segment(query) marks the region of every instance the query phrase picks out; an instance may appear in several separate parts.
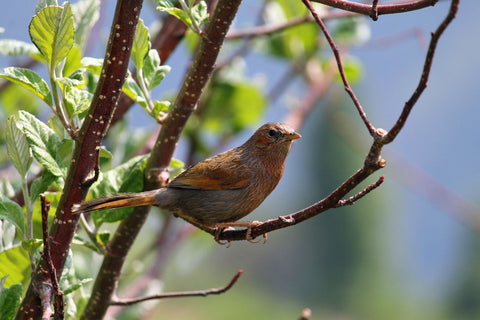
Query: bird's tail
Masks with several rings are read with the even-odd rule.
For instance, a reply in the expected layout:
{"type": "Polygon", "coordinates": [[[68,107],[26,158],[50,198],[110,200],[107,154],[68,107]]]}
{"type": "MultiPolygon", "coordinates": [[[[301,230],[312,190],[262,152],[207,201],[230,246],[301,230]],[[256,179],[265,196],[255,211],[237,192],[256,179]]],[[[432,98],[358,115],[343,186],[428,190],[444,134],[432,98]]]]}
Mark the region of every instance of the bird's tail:
{"type": "Polygon", "coordinates": [[[158,194],[159,190],[152,190],[139,193],[130,193],[120,194],[113,196],[106,197],[93,200],[74,205],[72,208],[72,213],[86,213],[97,210],[101,210],[118,208],[154,205],[156,204],[156,197],[158,194]]]}

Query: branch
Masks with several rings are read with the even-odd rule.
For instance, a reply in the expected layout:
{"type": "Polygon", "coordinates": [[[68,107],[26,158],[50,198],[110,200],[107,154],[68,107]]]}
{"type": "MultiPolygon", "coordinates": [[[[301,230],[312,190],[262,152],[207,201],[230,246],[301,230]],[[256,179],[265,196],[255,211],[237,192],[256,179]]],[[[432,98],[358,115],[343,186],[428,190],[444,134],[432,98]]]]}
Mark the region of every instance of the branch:
{"type": "MultiPolygon", "coordinates": [[[[51,282],[46,285],[52,285],[53,289],[53,293],[55,300],[54,304],[55,308],[54,319],[59,320],[64,319],[64,302],[63,293],[60,288],[58,281],[57,274],[52,261],[50,253],[50,239],[48,235],[48,214],[50,207],[50,202],[46,199],[44,194],[40,194],[41,204],[41,216],[42,220],[43,242],[44,245],[43,256],[46,261],[47,268],[49,272],[51,282]]],[[[45,311],[44,316],[45,318],[45,311]]]]}
{"type": "MultiPolygon", "coordinates": [[[[407,104],[408,108],[405,108],[393,128],[388,132],[382,129],[376,129],[373,135],[374,140],[367,155],[363,166],[329,195],[325,198],[307,208],[285,216],[281,216],[276,219],[268,220],[257,226],[253,227],[249,230],[250,237],[254,238],[263,234],[276,230],[294,225],[308,219],[336,206],[341,199],[374,172],[386,165],[386,161],[381,158],[381,152],[384,145],[393,141],[403,126],[409,112],[417,100],[421,93],[417,88],[409,101],[412,105],[407,104]]],[[[425,64],[420,83],[426,85],[432,62],[433,56],[439,37],[454,18],[458,9],[459,0],[452,0],[448,14],[432,36],[425,64]]],[[[247,230],[224,230],[221,234],[216,235],[218,240],[245,240],[247,237],[247,230]]],[[[204,230],[215,236],[215,230],[204,230]]]]}
{"type": "MultiPolygon", "coordinates": [[[[218,55],[226,34],[235,16],[241,1],[219,1],[214,13],[205,31],[205,36],[201,39],[192,64],[174,103],[173,108],[164,122],[145,169],[145,190],[155,189],[165,183],[168,177],[164,174],[169,166],[171,158],[186,122],[194,110],[202,92],[214,68],[218,55]]],[[[81,319],[102,319],[109,305],[122,270],[126,255],[144,223],[149,211],[149,207],[136,207],[128,217],[122,221],[108,246],[107,251],[97,277],[89,300],[81,319]]]]}
{"type": "Polygon", "coordinates": [[[375,129],[368,119],[358,99],[354,93],[346,77],[343,67],[339,51],[334,42],[327,29],[325,25],[316,12],[309,0],[302,0],[302,1],[312,14],[316,22],[317,22],[325,36],[334,54],[340,74],[342,80],[344,84],[345,89],[351,98],[359,114],[367,128],[371,136],[375,136],[375,129]]]}
{"type": "Polygon", "coordinates": [[[384,182],[384,176],[382,176],[374,183],[373,183],[363,190],[353,196],[349,198],[344,200],[340,200],[335,207],[336,208],[341,207],[347,205],[353,205],[353,204],[378,187],[384,182]]]}
{"type": "Polygon", "coordinates": [[[401,114],[398,119],[385,138],[385,144],[392,142],[403,127],[413,107],[416,103],[423,92],[426,88],[431,69],[436,48],[439,39],[447,27],[455,17],[458,10],[459,0],[452,0],[448,14],[436,30],[436,31],[431,34],[431,38],[423,68],[422,74],[416,89],[410,98],[405,104],[401,114]]]}
{"type": "Polygon", "coordinates": [[[376,1],[371,5],[354,2],[346,0],[339,1],[337,0],[312,0],[313,2],[317,2],[332,7],[369,16],[376,20],[374,17],[378,17],[378,15],[401,13],[405,12],[418,10],[429,6],[433,6],[440,0],[422,0],[403,2],[391,4],[375,5],[376,1]]]}
{"type": "MultiPolygon", "coordinates": [[[[137,23],[142,5],[143,0],[118,0],[107,47],[103,67],[90,108],[76,139],[75,147],[72,158],[72,163],[66,178],[65,185],[51,230],[51,256],[53,264],[58,274],[61,274],[65,263],[78,222],[79,216],[71,213],[72,205],[81,202],[85,197],[91,184],[95,181],[98,158],[98,151],[103,138],[107,131],[126,77],[131,48],[135,33],[137,23]]],[[[31,283],[15,319],[37,319],[41,317],[41,307],[31,283]]],[[[41,258],[39,270],[45,265],[45,260],[41,258]]]]}
{"type": "Polygon", "coordinates": [[[213,288],[205,290],[193,291],[175,292],[159,294],[136,298],[128,299],[120,299],[111,301],[110,305],[121,306],[126,306],[131,305],[150,300],[155,300],[168,298],[187,297],[201,296],[203,297],[214,294],[221,294],[227,291],[232,288],[244,271],[238,270],[236,274],[226,286],[218,288],[213,288]]]}

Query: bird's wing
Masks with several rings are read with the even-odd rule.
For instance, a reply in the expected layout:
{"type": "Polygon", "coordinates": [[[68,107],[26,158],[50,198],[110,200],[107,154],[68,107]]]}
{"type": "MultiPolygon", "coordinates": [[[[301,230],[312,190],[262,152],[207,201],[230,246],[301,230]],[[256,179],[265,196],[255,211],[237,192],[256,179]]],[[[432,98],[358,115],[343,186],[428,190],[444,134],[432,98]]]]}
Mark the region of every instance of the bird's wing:
{"type": "Polygon", "coordinates": [[[251,169],[242,164],[238,156],[231,153],[223,153],[199,163],[188,169],[178,176],[170,183],[168,187],[192,189],[202,189],[219,190],[238,189],[243,188],[248,186],[254,177],[251,169]]]}

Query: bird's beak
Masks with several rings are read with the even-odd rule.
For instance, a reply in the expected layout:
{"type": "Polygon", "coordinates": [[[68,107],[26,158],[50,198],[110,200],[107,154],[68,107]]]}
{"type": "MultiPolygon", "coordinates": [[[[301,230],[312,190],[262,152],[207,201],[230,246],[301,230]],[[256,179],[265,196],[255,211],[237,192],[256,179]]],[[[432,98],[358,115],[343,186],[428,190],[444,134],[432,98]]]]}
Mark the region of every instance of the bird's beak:
{"type": "Polygon", "coordinates": [[[301,135],[298,133],[294,131],[290,133],[286,136],[287,140],[295,140],[301,138],[301,135]]]}

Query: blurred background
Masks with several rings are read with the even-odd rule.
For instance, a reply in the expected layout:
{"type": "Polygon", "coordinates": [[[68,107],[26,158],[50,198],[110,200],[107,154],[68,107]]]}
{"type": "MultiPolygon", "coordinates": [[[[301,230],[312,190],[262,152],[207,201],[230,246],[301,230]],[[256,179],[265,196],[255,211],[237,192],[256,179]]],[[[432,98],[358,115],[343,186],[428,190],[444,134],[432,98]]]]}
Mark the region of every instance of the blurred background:
{"type": "MultiPolygon", "coordinates": [[[[112,308],[110,317],[122,319],[297,319],[304,308],[312,309],[312,319],[478,319],[480,315],[479,187],[480,183],[480,121],[478,78],[480,72],[479,3],[471,0],[461,1],[457,17],[440,39],[427,88],[414,108],[404,128],[394,142],[383,149],[387,166],[370,177],[369,184],[384,175],[384,184],[352,206],[331,210],[301,224],[269,234],[266,245],[235,241],[230,248],[217,245],[206,233],[194,232],[178,241],[159,278],[150,285],[151,292],[194,290],[224,286],[240,268],[245,272],[233,289],[222,295],[205,298],[186,298],[151,302],[124,309],[112,308]]],[[[286,164],[285,174],[278,187],[248,219],[264,220],[297,211],[320,200],[361,167],[372,140],[340,83],[334,83],[322,97],[299,130],[303,137],[295,143],[286,164]]],[[[352,86],[374,127],[390,129],[419,81],[430,36],[448,12],[450,1],[441,1],[434,6],[415,12],[382,16],[375,22],[365,18],[358,29],[358,43],[350,42],[346,50],[360,73],[352,86]]],[[[252,51],[235,62],[245,78],[268,94],[274,92],[280,80],[288,76],[292,61],[266,53],[261,43],[255,43],[252,51]]],[[[305,81],[296,77],[266,102],[266,109],[256,123],[211,151],[223,151],[242,142],[263,122],[284,120],[292,108],[302,102],[307,92],[305,81]]],[[[0,25],[4,30],[0,37],[29,41],[28,24],[34,12],[36,0],[5,2],[0,13],[0,25]]],[[[152,211],[149,220],[134,248],[125,269],[125,281],[120,283],[120,292],[135,284],[134,276],[147,269],[155,254],[150,252],[147,259],[138,259],[164,221],[160,213],[152,211]]],[[[174,95],[183,79],[191,54],[187,44],[181,44],[167,63],[173,68],[155,94],[165,97],[174,95]]],[[[86,55],[101,58],[115,5],[115,1],[107,0],[101,3],[100,16],[87,46],[86,55]]],[[[133,134],[144,135],[155,129],[156,124],[138,105],[128,112],[126,122],[118,124],[133,134]]],[[[232,28],[236,30],[253,26],[264,5],[260,2],[245,0],[232,28]]],[[[146,1],[141,16],[153,31],[158,23],[158,13],[153,2],[146,1]]],[[[18,105],[18,101],[6,101],[0,95],[2,123],[18,105]]],[[[90,261],[84,257],[77,262],[79,275],[102,259],[93,254],[90,261]]],[[[187,162],[190,142],[183,139],[174,157],[187,162]]],[[[22,64],[25,58],[0,56],[0,68],[22,64]]],[[[175,218],[172,239],[185,231],[185,223],[175,218]]],[[[221,60],[227,58],[236,48],[226,46],[221,60]]],[[[35,71],[45,75],[44,66],[37,65],[35,71]]],[[[331,52],[325,47],[323,57],[331,58],[331,52]]],[[[41,112],[48,116],[49,110],[41,105],[41,112]]],[[[328,28],[335,28],[335,21],[329,21],[328,28]]],[[[213,139],[211,134],[205,137],[206,144],[213,139]]],[[[31,97],[31,104],[40,103],[31,97]]]]}

